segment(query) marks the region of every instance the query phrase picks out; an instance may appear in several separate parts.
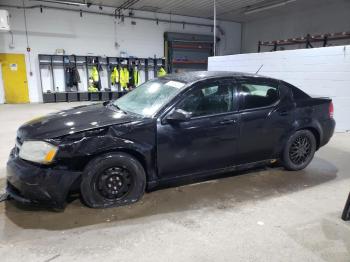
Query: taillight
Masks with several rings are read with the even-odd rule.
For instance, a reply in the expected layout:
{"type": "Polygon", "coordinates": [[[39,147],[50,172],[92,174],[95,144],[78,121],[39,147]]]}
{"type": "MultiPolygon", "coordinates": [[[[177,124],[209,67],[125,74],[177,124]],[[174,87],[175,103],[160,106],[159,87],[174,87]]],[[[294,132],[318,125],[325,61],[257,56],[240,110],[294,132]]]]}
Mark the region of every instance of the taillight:
{"type": "Polygon", "coordinates": [[[329,117],[332,118],[333,118],[334,114],[334,107],[332,102],[331,100],[329,107],[329,117]]]}

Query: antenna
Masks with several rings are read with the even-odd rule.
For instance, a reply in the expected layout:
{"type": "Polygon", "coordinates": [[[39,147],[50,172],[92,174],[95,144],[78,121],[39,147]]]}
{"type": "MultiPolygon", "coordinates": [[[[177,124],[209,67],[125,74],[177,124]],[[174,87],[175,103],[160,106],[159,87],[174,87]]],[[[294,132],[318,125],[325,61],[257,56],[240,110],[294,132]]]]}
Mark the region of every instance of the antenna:
{"type": "Polygon", "coordinates": [[[256,71],[255,75],[257,75],[263,67],[264,66],[263,63],[257,71],[256,71]]]}

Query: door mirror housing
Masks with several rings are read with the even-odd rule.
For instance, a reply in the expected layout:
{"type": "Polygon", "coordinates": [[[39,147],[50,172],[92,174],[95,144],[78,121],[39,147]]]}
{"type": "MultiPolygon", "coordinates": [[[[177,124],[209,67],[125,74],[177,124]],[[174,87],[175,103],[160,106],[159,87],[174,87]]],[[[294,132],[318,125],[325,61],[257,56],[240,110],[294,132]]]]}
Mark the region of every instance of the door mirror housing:
{"type": "Polygon", "coordinates": [[[189,120],[191,116],[191,113],[185,111],[181,109],[177,109],[173,111],[166,116],[166,121],[170,123],[174,123],[183,122],[189,120]]]}

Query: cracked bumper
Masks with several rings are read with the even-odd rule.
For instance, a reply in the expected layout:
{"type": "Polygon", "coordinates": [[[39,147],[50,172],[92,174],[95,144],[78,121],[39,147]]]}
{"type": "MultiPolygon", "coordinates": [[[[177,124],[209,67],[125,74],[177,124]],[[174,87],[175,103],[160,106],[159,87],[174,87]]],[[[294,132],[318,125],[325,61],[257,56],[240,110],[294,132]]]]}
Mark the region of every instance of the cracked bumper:
{"type": "Polygon", "coordinates": [[[81,176],[81,172],[74,172],[67,170],[62,170],[56,167],[44,166],[36,165],[20,159],[12,153],[11,154],[7,164],[7,186],[6,191],[12,198],[19,202],[26,204],[43,205],[53,207],[64,207],[67,195],[74,181],[81,176]]]}

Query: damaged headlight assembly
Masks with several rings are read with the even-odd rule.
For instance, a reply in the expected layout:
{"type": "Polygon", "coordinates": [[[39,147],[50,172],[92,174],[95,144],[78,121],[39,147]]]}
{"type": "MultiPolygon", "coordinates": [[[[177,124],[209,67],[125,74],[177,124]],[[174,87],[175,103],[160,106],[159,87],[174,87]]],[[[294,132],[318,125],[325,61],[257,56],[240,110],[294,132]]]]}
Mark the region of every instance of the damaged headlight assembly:
{"type": "Polygon", "coordinates": [[[58,148],[58,147],[47,142],[43,141],[24,141],[19,151],[19,157],[22,159],[33,162],[41,164],[48,164],[52,163],[57,152],[58,148]]]}

